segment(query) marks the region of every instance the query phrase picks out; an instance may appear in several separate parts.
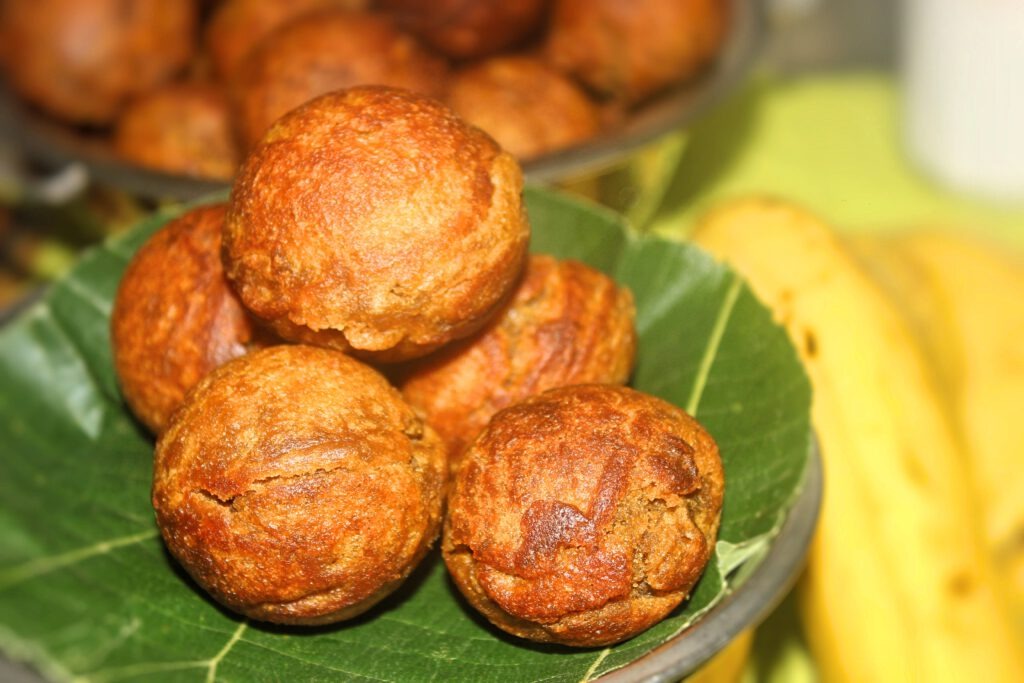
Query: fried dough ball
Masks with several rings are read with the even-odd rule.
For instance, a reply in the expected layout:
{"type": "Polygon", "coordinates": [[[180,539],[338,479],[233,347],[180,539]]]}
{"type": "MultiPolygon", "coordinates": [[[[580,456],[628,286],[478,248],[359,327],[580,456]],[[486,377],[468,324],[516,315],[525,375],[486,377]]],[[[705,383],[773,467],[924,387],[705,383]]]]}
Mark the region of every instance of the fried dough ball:
{"type": "Polygon", "coordinates": [[[194,52],[197,15],[195,3],[185,0],[170,2],[163,0],[6,0],[0,4],[0,22],[3,26],[8,82],[20,95],[54,116],[73,123],[101,125],[110,124],[127,100],[167,80],[186,65],[194,52]]]}
{"type": "Polygon", "coordinates": [[[547,37],[546,54],[556,67],[574,76],[599,93],[632,102],[637,102],[672,84],[692,77],[709,63],[717,53],[724,38],[728,21],[728,1],[722,0],[556,0],[547,37]]]}
{"type": "Polygon", "coordinates": [[[461,59],[477,58],[497,53],[525,40],[538,30],[546,14],[549,0],[431,0],[380,0],[379,5],[384,9],[393,12],[399,22],[434,48],[452,58],[461,59]]]}
{"type": "Polygon", "coordinates": [[[443,59],[424,48],[413,37],[398,30],[391,19],[382,15],[336,10],[308,14],[287,24],[267,37],[246,58],[230,85],[240,139],[245,149],[255,145],[277,118],[314,97],[336,90],[361,85],[378,84],[411,90],[436,96],[442,92],[448,68],[443,59]]]}
{"type": "Polygon", "coordinates": [[[111,313],[111,332],[114,364],[125,399],[134,414],[153,432],[160,433],[189,390],[211,371],[231,359],[245,354],[249,348],[271,343],[271,336],[257,328],[229,286],[221,267],[220,250],[225,208],[222,204],[196,208],[169,222],[146,242],[133,257],[120,282],[111,313]]]}
{"type": "Polygon", "coordinates": [[[531,255],[514,297],[493,322],[479,334],[445,348],[415,364],[402,381],[401,389],[407,401],[420,410],[446,442],[454,469],[462,453],[498,411],[548,389],[572,384],[595,383],[625,384],[631,372],[636,349],[635,310],[632,296],[628,289],[619,288],[612,279],[582,263],[568,260],[559,262],[549,255],[531,255]]]}
{"type": "Polygon", "coordinates": [[[206,83],[176,83],[163,86],[144,95],[129,104],[118,120],[113,135],[114,149],[119,156],[141,166],[166,172],[213,179],[230,179],[234,174],[240,160],[233,135],[227,98],[220,87],[206,83]]]}
{"type": "Polygon", "coordinates": [[[483,132],[466,124],[436,100],[402,90],[364,86],[319,97],[280,119],[245,161],[236,180],[228,209],[224,255],[227,273],[246,306],[286,338],[351,351],[372,360],[395,361],[418,357],[481,328],[511,293],[524,262],[530,233],[521,197],[522,177],[518,163],[483,132]]]}
{"type": "Polygon", "coordinates": [[[498,413],[468,452],[449,499],[442,549],[450,574],[467,600],[497,627],[519,637],[574,646],[602,646],[630,638],[667,616],[689,593],[710,558],[716,539],[725,478],[715,440],[691,417],[668,402],[627,388],[607,385],[578,385],[551,390],[498,413]]]}
{"type": "Polygon", "coordinates": [[[244,59],[258,42],[278,27],[305,14],[321,9],[333,7],[356,10],[365,8],[368,0],[225,0],[214,12],[205,29],[205,43],[219,77],[226,80],[234,74],[244,59]]]}
{"type": "Polygon", "coordinates": [[[455,112],[471,123],[487,131],[505,149],[520,159],[528,159],[582,142],[596,135],[602,126],[599,108],[578,85],[538,59],[526,56],[508,56],[492,58],[456,73],[451,80],[446,100],[455,112]]]}
{"type": "Polygon", "coordinates": [[[153,503],[166,546],[199,585],[225,606],[255,619],[291,624],[326,624],[361,614],[399,586],[427,552],[439,532],[446,473],[445,451],[438,437],[420,420],[383,377],[369,367],[337,351],[299,345],[289,345],[260,350],[222,366],[199,385],[173,419],[156,448],[153,503]]]}

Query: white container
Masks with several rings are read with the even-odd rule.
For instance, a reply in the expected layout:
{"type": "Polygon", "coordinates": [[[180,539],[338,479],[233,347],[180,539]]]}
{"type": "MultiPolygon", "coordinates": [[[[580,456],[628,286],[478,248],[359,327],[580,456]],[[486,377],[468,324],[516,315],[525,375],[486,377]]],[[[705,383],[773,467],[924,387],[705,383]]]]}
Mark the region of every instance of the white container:
{"type": "Polygon", "coordinates": [[[904,0],[903,72],[905,133],[910,154],[924,170],[944,183],[967,192],[1013,202],[1024,201],[1024,0],[904,0]]]}

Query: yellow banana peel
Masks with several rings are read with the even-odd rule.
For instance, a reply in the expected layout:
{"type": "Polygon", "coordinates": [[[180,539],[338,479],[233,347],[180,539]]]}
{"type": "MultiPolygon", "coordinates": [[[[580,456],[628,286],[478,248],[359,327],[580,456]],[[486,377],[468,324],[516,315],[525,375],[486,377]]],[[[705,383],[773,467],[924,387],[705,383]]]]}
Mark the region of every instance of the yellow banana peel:
{"type": "Polygon", "coordinates": [[[747,629],[739,634],[724,648],[720,651],[697,671],[685,679],[686,683],[738,683],[741,679],[747,665],[753,642],[753,629],[747,629]]]}
{"type": "Polygon", "coordinates": [[[814,388],[812,416],[819,437],[825,468],[825,493],[818,531],[810,552],[808,569],[798,588],[804,628],[817,664],[825,681],[956,681],[1024,681],[1024,663],[983,545],[957,440],[940,400],[935,377],[907,323],[879,287],[863,271],[832,230],[804,210],[780,202],[756,199],[735,201],[712,212],[696,228],[693,240],[736,267],[787,329],[806,366],[814,388]]]}
{"type": "Polygon", "coordinates": [[[1019,623],[1024,625],[1024,263],[1018,254],[966,235],[935,229],[891,236],[862,236],[851,242],[873,274],[914,323],[944,385],[954,417],[963,436],[984,523],[986,540],[997,570],[1008,586],[1019,623]]]}

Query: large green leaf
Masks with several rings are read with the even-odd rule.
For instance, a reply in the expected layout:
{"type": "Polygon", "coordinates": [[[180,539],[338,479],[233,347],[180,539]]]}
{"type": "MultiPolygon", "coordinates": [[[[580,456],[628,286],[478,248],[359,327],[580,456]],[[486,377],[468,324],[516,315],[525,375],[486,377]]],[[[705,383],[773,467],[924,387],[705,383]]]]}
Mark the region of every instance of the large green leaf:
{"type": "Polygon", "coordinates": [[[108,318],[118,279],[134,250],[169,217],[158,214],[127,235],[93,251],[36,306],[0,333],[0,652],[31,663],[49,678],[94,680],[367,680],[578,681],[623,666],[679,632],[726,594],[762,555],[799,490],[809,447],[809,384],[785,335],[737,276],[689,245],[635,237],[616,215],[536,189],[527,193],[537,250],[588,261],[632,288],[638,304],[639,356],[634,385],[690,409],[721,444],[727,476],[726,501],[717,553],[690,600],[661,624],[628,642],[599,651],[536,646],[504,636],[481,620],[459,599],[436,555],[429,558],[397,594],[359,620],[329,628],[287,629],[246,622],[214,605],[176,566],[160,542],[149,503],[152,441],[127,414],[118,391],[109,349],[108,318]]]}

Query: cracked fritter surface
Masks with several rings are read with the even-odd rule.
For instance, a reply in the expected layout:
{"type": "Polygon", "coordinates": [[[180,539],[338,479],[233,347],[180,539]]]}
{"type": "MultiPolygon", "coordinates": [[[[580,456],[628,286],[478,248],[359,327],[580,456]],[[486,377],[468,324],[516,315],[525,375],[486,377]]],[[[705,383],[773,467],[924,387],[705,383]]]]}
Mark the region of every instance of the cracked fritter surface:
{"type": "Polygon", "coordinates": [[[241,167],[231,197],[224,240],[226,272],[248,308],[272,324],[284,338],[351,351],[374,360],[394,361],[419,356],[481,328],[511,292],[524,262],[530,233],[522,200],[522,174],[516,161],[483,132],[464,123],[438,101],[405,91],[379,87],[365,87],[332,93],[313,100],[279,120],[241,167]]]}
{"type": "Polygon", "coordinates": [[[157,520],[168,548],[195,580],[223,604],[252,618],[283,623],[320,625],[356,616],[395,589],[420,561],[438,534],[446,473],[445,453],[440,441],[375,370],[337,351],[293,344],[258,351],[223,366],[199,385],[157,443],[153,495],[157,520]]]}
{"type": "Polygon", "coordinates": [[[457,465],[462,453],[497,411],[552,388],[574,384],[593,383],[625,384],[631,374],[636,350],[635,309],[631,291],[620,287],[609,277],[583,263],[534,254],[530,256],[513,298],[481,333],[448,347],[412,365],[402,379],[401,389],[407,401],[422,411],[447,444],[453,466],[457,465]]]}
{"type": "Polygon", "coordinates": [[[578,646],[604,645],[628,639],[662,619],[688,595],[710,557],[716,537],[724,485],[723,471],[715,440],[691,417],[671,404],[628,388],[605,385],[579,385],[555,389],[498,413],[467,454],[451,493],[442,547],[448,569],[465,597],[496,626],[519,637],[578,646]]]}
{"type": "Polygon", "coordinates": [[[134,255],[120,282],[111,313],[111,339],[115,366],[125,400],[136,416],[152,431],[160,433],[189,390],[214,368],[256,347],[274,343],[274,337],[260,328],[244,309],[225,278],[220,258],[221,237],[224,223],[225,205],[219,204],[193,209],[167,224],[152,236],[134,255]]]}

